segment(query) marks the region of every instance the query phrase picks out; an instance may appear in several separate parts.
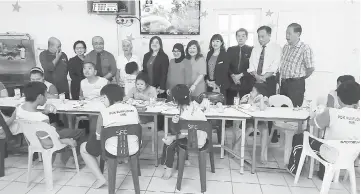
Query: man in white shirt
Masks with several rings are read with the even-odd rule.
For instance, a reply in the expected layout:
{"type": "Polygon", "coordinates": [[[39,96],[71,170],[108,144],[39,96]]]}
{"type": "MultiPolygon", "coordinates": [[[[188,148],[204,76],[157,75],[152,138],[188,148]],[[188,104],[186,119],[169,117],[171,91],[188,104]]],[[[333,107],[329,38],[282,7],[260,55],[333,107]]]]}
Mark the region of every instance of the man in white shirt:
{"type": "Polygon", "coordinates": [[[136,62],[138,65],[138,70],[140,71],[142,70],[142,66],[138,64],[141,64],[139,59],[138,56],[134,55],[132,52],[133,46],[131,41],[126,39],[122,41],[122,46],[123,54],[119,55],[117,59],[117,69],[118,67],[117,76],[118,84],[122,87],[124,87],[126,76],[127,78],[127,74],[125,71],[125,67],[127,63],[132,62],[136,62]]]}
{"type": "Polygon", "coordinates": [[[272,30],[269,26],[262,26],[257,29],[259,44],[261,45],[257,45],[253,48],[249,62],[249,67],[248,72],[255,77],[257,83],[266,83],[268,92],[267,97],[276,94],[276,87],[277,81],[275,76],[278,69],[281,56],[281,52],[282,50],[280,46],[275,43],[271,43],[270,41],[272,30]]]}

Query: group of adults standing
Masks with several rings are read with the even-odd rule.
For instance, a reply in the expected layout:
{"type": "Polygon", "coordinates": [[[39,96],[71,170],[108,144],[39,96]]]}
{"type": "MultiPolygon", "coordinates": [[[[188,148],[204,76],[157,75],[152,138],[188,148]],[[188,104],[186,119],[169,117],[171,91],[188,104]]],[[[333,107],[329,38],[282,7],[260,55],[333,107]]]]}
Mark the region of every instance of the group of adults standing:
{"type": "Polygon", "coordinates": [[[137,56],[132,53],[133,47],[132,42],[128,40],[122,41],[123,54],[116,61],[112,54],[104,50],[104,39],[98,35],[92,38],[93,50],[85,55],[87,47],[84,41],[78,41],[74,43],[73,48],[76,55],[68,61],[67,55],[61,51],[61,42],[53,37],[48,40],[48,49],[40,53],[40,61],[44,71],[45,80],[54,84],[60,93],[65,93],[68,98],[69,90],[67,78],[68,72],[71,79],[71,93],[72,99],[79,99],[80,82],[84,77],[81,66],[85,62],[91,62],[95,64],[98,75],[105,78],[114,83],[125,84],[123,79],[125,72],[125,64],[132,61],[137,62],[139,69],[148,74],[149,78],[149,84],[157,89],[158,97],[167,98],[167,91],[177,84],[185,84],[189,86],[192,97],[196,97],[200,94],[207,91],[214,91],[222,93],[226,98],[227,104],[232,104],[235,96],[241,97],[250,92],[255,83],[263,83],[267,85],[268,96],[276,94],[277,83],[280,83],[280,93],[289,97],[295,106],[302,106],[305,89],[305,79],[311,75],[314,70],[314,57],[311,48],[300,40],[302,29],[301,25],[293,23],[288,26],[286,33],[287,44],[282,48],[275,43],[271,42],[272,29],[267,26],[262,26],[257,30],[259,43],[253,47],[246,45],[248,37],[248,31],[243,28],[238,29],[235,36],[239,45],[230,47],[226,50],[223,38],[220,34],[213,35],[209,44],[209,50],[205,58],[197,40],[191,40],[184,49],[183,44],[178,43],[173,46],[173,53],[174,57],[171,61],[163,49],[162,39],[156,35],[151,38],[149,44],[149,51],[144,55],[142,64],[137,56]]]}

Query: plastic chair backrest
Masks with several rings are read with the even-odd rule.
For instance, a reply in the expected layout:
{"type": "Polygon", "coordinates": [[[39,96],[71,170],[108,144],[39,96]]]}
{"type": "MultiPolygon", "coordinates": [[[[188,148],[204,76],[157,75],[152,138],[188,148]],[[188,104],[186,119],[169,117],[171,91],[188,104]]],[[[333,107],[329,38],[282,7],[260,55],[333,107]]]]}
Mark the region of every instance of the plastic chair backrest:
{"type": "Polygon", "coordinates": [[[1,131],[0,132],[0,139],[3,139],[10,138],[9,136],[8,138],[6,132],[9,131],[10,131],[9,126],[7,125],[5,120],[2,114],[0,112],[0,130],[3,130],[1,131]]]}
{"type": "Polygon", "coordinates": [[[290,98],[286,96],[282,95],[274,95],[269,97],[269,103],[271,107],[286,107],[293,108],[293,104],[290,98]]]}
{"type": "Polygon", "coordinates": [[[187,145],[187,149],[190,150],[194,150],[199,151],[198,144],[197,130],[206,132],[207,134],[207,138],[210,145],[212,144],[212,129],[211,124],[207,121],[200,121],[184,120],[180,120],[176,125],[175,123],[175,127],[177,134],[179,133],[181,129],[189,130],[188,131],[188,135],[187,140],[188,138],[187,145]]]}
{"type": "Polygon", "coordinates": [[[205,92],[201,94],[197,97],[197,102],[200,103],[202,102],[203,98],[207,98],[209,99],[211,103],[216,104],[219,102],[222,102],[220,103],[225,104],[225,96],[224,98],[223,94],[214,92],[205,92]]]}
{"type": "Polygon", "coordinates": [[[58,150],[63,148],[67,146],[66,145],[61,143],[59,139],[59,136],[54,127],[47,123],[40,121],[39,121],[18,120],[17,120],[20,126],[23,130],[23,133],[27,141],[32,148],[32,149],[40,151],[43,150],[58,150]],[[49,149],[44,149],[37,135],[35,134],[39,131],[42,131],[47,133],[51,139],[53,144],[53,147],[49,149]]]}
{"type": "Polygon", "coordinates": [[[108,153],[105,148],[105,146],[106,140],[112,137],[116,136],[118,140],[117,149],[117,156],[118,158],[122,158],[129,157],[128,138],[127,134],[128,135],[135,135],[138,137],[139,145],[140,145],[142,136],[141,131],[142,130],[141,125],[137,124],[133,124],[135,125],[113,126],[115,127],[102,128],[100,135],[101,136],[100,141],[101,141],[102,157],[105,161],[109,157],[115,157],[106,153],[108,153]]]}
{"type": "MultiPolygon", "coordinates": [[[[354,165],[354,162],[360,153],[360,140],[326,140],[318,138],[315,137],[308,132],[307,131],[303,133],[305,138],[304,141],[304,145],[306,144],[308,149],[306,150],[311,150],[311,148],[309,144],[309,137],[311,137],[327,145],[336,149],[338,153],[337,159],[336,159],[335,163],[331,164],[337,169],[347,169],[350,165],[354,165]]],[[[318,160],[326,163],[328,162],[320,158],[316,155],[318,157],[314,157],[318,160]]]]}

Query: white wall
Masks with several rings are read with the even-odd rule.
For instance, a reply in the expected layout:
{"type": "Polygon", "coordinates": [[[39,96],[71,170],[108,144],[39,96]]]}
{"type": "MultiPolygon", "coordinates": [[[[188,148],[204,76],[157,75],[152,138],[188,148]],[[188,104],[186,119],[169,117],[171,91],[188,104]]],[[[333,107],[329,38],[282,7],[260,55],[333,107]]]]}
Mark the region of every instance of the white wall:
{"type": "MultiPolygon", "coordinates": [[[[299,22],[303,27],[304,31],[302,38],[305,42],[311,45],[316,57],[316,72],[307,80],[306,95],[310,98],[314,98],[320,95],[324,95],[335,87],[337,76],[344,74],[351,74],[360,80],[360,11],[359,4],[355,1],[352,5],[349,0],[326,1],[299,1],[295,0],[283,1],[208,0],[202,1],[201,10],[207,10],[208,14],[206,18],[201,18],[201,35],[193,36],[162,36],[165,51],[172,58],[171,48],[177,41],[185,44],[192,39],[200,40],[203,53],[206,54],[210,37],[217,32],[216,15],[217,10],[262,9],[260,25],[267,25],[273,23],[273,35],[272,39],[281,45],[285,45],[285,29],[290,22],[299,22]],[[265,16],[268,10],[274,12],[271,17],[265,16]]],[[[58,37],[62,42],[63,51],[71,58],[74,54],[72,46],[76,40],[84,40],[91,51],[91,38],[96,35],[104,36],[105,40],[105,49],[117,56],[119,51],[118,46],[119,42],[131,34],[134,38],[134,52],[141,57],[148,49],[148,43],[151,36],[141,36],[139,32],[139,23],[137,22],[130,27],[120,27],[115,22],[115,16],[108,16],[88,15],[87,10],[86,0],[76,1],[20,1],[20,12],[13,12],[12,5],[16,2],[0,0],[0,17],[2,18],[0,32],[6,32],[11,31],[28,33],[35,39],[36,47],[46,48],[47,40],[50,36],[58,37]],[[58,9],[58,3],[64,7],[63,12],[58,9]]],[[[136,10],[139,10],[137,5],[136,10]]]]}

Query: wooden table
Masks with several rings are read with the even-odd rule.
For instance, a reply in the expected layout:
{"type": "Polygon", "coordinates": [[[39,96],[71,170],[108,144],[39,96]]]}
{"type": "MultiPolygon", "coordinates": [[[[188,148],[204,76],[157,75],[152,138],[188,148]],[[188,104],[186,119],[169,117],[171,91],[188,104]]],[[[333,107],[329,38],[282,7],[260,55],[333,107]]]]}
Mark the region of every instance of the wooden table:
{"type": "MultiPolygon", "coordinates": [[[[276,121],[297,122],[298,124],[298,131],[302,131],[303,121],[307,121],[309,118],[309,111],[303,109],[301,110],[294,110],[293,108],[275,107],[268,107],[266,110],[262,111],[254,111],[254,112],[246,110],[241,110],[245,113],[253,117],[254,119],[254,128],[257,129],[258,125],[258,121],[276,121]]],[[[252,168],[251,172],[255,174],[256,164],[256,137],[258,136],[254,132],[253,139],[252,161],[252,168]]],[[[289,145],[293,142],[289,142],[284,146],[291,146],[293,145],[289,145]]]]}
{"type": "MultiPolygon", "coordinates": [[[[221,147],[221,156],[220,156],[223,160],[224,156],[224,152],[225,150],[239,159],[240,159],[240,173],[243,174],[244,170],[244,164],[245,142],[245,135],[246,119],[250,119],[252,117],[251,116],[235,109],[231,107],[225,106],[224,112],[218,112],[214,109],[209,110],[211,111],[206,111],[205,114],[206,118],[210,120],[222,120],[222,130],[221,145],[214,145],[214,147],[221,147]],[[226,120],[240,121],[241,123],[241,132],[242,136],[241,149],[241,154],[239,157],[238,153],[233,152],[232,148],[225,146],[225,126],[226,120]]],[[[179,114],[179,109],[175,108],[171,109],[168,109],[161,112],[161,114],[165,116],[164,124],[165,136],[167,136],[168,132],[168,119],[177,114],[179,114]]]]}
{"type": "MultiPolygon", "coordinates": [[[[94,115],[99,115],[101,110],[105,107],[103,103],[99,101],[95,101],[87,102],[81,107],[76,107],[79,105],[79,101],[73,100],[67,100],[63,101],[59,99],[48,99],[46,104],[51,104],[55,106],[57,110],[57,113],[61,113],[69,115],[77,115],[81,114],[94,115]]],[[[163,109],[160,107],[155,106],[153,107],[149,107],[144,111],[138,111],[138,114],[144,116],[153,116],[154,120],[154,129],[155,129],[153,134],[152,134],[157,145],[158,141],[158,133],[157,129],[158,127],[157,118],[160,113],[163,109]]],[[[24,99],[18,99],[11,97],[5,98],[0,98],[0,107],[16,107],[24,101],[24,99]]],[[[155,162],[155,166],[158,166],[159,162],[158,155],[158,146],[155,146],[155,155],[156,159],[155,162]]],[[[68,118],[69,126],[73,126],[71,119],[68,118]]],[[[43,110],[45,106],[41,106],[37,109],[43,110]]]]}

